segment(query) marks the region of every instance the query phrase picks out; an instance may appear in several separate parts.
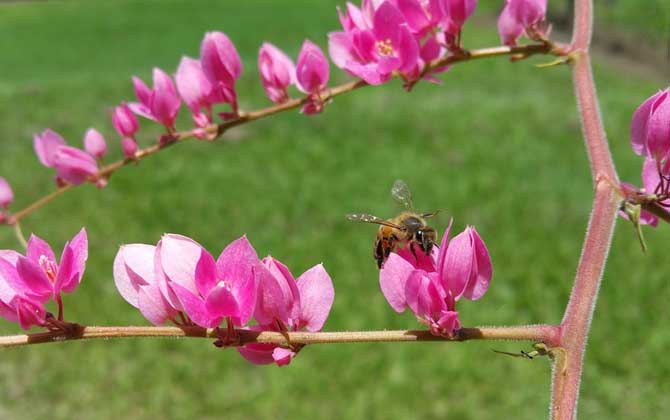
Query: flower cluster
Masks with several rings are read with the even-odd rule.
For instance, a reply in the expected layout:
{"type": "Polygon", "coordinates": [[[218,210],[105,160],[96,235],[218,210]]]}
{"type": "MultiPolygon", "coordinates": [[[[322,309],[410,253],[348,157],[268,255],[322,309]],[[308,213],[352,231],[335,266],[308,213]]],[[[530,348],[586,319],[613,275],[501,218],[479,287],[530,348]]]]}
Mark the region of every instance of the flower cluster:
{"type": "Polygon", "coordinates": [[[380,287],[388,302],[396,312],[402,313],[408,306],[420,322],[429,325],[431,332],[435,335],[450,337],[461,328],[455,303],[462,298],[476,300],[482,297],[488,289],[492,275],[492,266],[489,252],[474,227],[469,227],[449,241],[451,222],[444,233],[440,247],[434,246],[431,255],[426,256],[420,251],[412,252],[407,246],[390,255],[380,272],[380,287]]]}
{"type": "Polygon", "coordinates": [[[33,234],[28,241],[26,255],[24,256],[13,250],[0,250],[0,316],[11,322],[17,322],[24,329],[29,329],[32,325],[49,327],[54,326],[55,322],[63,320],[61,293],[71,293],[77,288],[83,276],[88,255],[88,242],[85,229],[83,229],[65,245],[59,263],[48,243],[33,234]],[[45,304],[53,299],[58,305],[58,316],[56,321],[45,309],[45,304]]]}
{"type": "Polygon", "coordinates": [[[498,20],[498,30],[503,44],[512,46],[516,44],[521,35],[525,33],[528,38],[539,41],[543,41],[548,34],[548,27],[546,24],[546,18],[547,0],[505,0],[505,4],[498,20]]]}
{"type": "MultiPolygon", "coordinates": [[[[670,89],[665,89],[656,93],[643,102],[636,110],[631,121],[630,131],[631,145],[634,152],[645,158],[642,170],[642,189],[638,189],[633,185],[622,183],[622,188],[626,196],[641,195],[643,200],[657,203],[664,208],[670,207],[670,89]]],[[[634,223],[647,224],[655,227],[658,222],[658,217],[635,206],[633,209],[622,209],[621,216],[632,219],[634,223]]]]}
{"type": "MultiPolygon", "coordinates": [[[[373,85],[377,85],[387,82],[396,74],[400,75],[408,84],[423,76],[432,79],[429,75],[422,74],[426,64],[443,57],[449,52],[457,53],[461,52],[460,39],[463,25],[475,10],[477,0],[391,0],[383,1],[363,0],[360,8],[351,3],[347,3],[345,12],[338,10],[343,31],[329,33],[329,52],[334,63],[339,67],[373,85]]],[[[432,70],[434,74],[448,69],[444,67],[432,70]]]]}
{"type": "MultiPolygon", "coordinates": [[[[216,259],[198,243],[187,237],[168,233],[155,245],[133,244],[121,246],[114,262],[114,279],[118,290],[126,301],[140,310],[144,317],[156,326],[170,321],[178,325],[196,325],[206,328],[218,328],[225,319],[228,327],[245,327],[253,317],[257,323],[251,329],[285,332],[303,330],[320,331],[327,318],[335,295],[330,277],[321,265],[313,267],[295,280],[287,267],[271,257],[260,260],[245,236],[228,245],[216,259]]],[[[265,344],[248,344],[237,349],[243,356],[254,363],[267,363],[288,364],[300,348],[293,346],[287,348],[265,344]]],[[[227,336],[219,340],[223,345],[233,341],[233,337],[227,336]]]]}

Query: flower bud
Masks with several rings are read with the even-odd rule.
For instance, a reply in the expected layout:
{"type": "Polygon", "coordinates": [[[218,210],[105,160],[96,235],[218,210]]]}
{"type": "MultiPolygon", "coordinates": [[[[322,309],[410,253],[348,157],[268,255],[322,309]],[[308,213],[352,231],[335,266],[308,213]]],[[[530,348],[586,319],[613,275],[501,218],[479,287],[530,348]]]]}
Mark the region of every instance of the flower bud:
{"type": "Polygon", "coordinates": [[[264,43],[259,52],[258,65],[263,87],[270,100],[276,103],[282,103],[289,99],[286,91],[287,87],[293,83],[295,78],[295,67],[293,63],[286,54],[270,43],[264,43]]]}
{"type": "Polygon", "coordinates": [[[121,137],[133,137],[139,128],[139,124],[135,115],[124,101],[120,105],[115,108],[112,115],[112,124],[121,137]]]}
{"type": "Polygon", "coordinates": [[[4,177],[0,177],[0,208],[6,209],[13,201],[14,197],[11,187],[4,177]]]}
{"type": "Polygon", "coordinates": [[[121,142],[122,149],[123,153],[126,158],[134,158],[138,148],[136,141],[133,139],[128,137],[124,137],[121,142]]]}
{"type": "Polygon", "coordinates": [[[101,133],[91,127],[85,134],[84,143],[84,147],[87,153],[97,158],[102,158],[105,154],[107,149],[105,140],[101,133]]]}

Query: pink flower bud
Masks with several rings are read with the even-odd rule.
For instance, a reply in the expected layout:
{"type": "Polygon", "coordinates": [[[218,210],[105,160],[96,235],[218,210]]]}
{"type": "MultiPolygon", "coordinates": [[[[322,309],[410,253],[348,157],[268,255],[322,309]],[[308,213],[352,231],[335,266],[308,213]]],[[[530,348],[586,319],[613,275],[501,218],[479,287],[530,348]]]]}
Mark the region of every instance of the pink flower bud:
{"type": "Polygon", "coordinates": [[[139,128],[139,124],[135,115],[125,102],[122,102],[120,106],[115,107],[112,116],[112,124],[121,137],[133,137],[139,128]]]}
{"type": "Polygon", "coordinates": [[[12,203],[14,198],[12,189],[10,185],[4,177],[0,177],[0,207],[5,209],[12,203]]]}
{"type": "Polygon", "coordinates": [[[235,113],[237,110],[237,98],[235,88],[235,82],[240,77],[242,70],[242,64],[238,53],[232,41],[222,32],[207,32],[201,44],[200,59],[202,69],[205,75],[213,85],[214,93],[219,100],[217,102],[223,102],[231,104],[235,113]]]}
{"type": "Polygon", "coordinates": [[[60,146],[57,151],[53,156],[53,167],[56,169],[58,177],[67,182],[73,184],[80,184],[87,181],[89,177],[95,176],[98,170],[96,161],[91,155],[79,149],[69,146],[60,146]]]}
{"type": "Polygon", "coordinates": [[[84,147],[87,153],[97,158],[102,158],[105,154],[107,149],[105,140],[101,133],[91,127],[85,134],[84,143],[84,147]]]}
{"type": "Polygon", "coordinates": [[[329,64],[321,49],[315,44],[308,40],[305,40],[299,55],[296,67],[296,75],[298,88],[304,93],[309,94],[317,94],[326,87],[329,79],[329,64]]]}
{"type": "Polygon", "coordinates": [[[289,99],[286,90],[288,86],[295,82],[295,67],[293,63],[286,54],[270,43],[264,43],[259,52],[258,65],[262,83],[265,90],[270,100],[276,103],[282,103],[289,99]]]}
{"type": "Polygon", "coordinates": [[[124,137],[121,141],[122,151],[125,157],[128,158],[134,158],[138,148],[136,141],[133,139],[128,137],[124,137]]]}
{"type": "Polygon", "coordinates": [[[59,147],[66,144],[65,140],[57,133],[48,128],[43,133],[34,135],[33,141],[34,149],[41,163],[47,167],[53,167],[53,157],[59,147]]]}

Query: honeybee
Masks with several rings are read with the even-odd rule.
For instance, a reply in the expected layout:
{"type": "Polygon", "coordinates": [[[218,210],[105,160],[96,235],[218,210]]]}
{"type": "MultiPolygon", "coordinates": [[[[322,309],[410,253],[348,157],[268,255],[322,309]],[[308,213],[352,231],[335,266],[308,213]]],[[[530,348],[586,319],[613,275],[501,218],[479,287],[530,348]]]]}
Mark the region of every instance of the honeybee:
{"type": "Polygon", "coordinates": [[[373,255],[380,269],[392,251],[401,243],[409,247],[412,253],[416,258],[415,244],[428,256],[438,238],[437,232],[427,224],[425,219],[435,216],[440,210],[430,213],[417,213],[413,207],[411,192],[406,184],[401,180],[396,180],[391,190],[392,197],[406,209],[396,217],[387,220],[368,214],[347,214],[347,220],[371,223],[380,225],[374,245],[373,255]]]}

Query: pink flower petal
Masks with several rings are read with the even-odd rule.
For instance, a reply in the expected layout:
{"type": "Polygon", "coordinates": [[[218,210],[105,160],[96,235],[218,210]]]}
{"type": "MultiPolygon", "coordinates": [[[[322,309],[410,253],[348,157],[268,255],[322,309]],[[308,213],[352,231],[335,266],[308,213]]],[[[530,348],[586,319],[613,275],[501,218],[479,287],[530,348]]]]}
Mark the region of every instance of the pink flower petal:
{"type": "Polygon", "coordinates": [[[444,288],[451,291],[452,295],[457,299],[463,294],[470,278],[473,268],[473,246],[472,239],[466,230],[457,235],[451,240],[447,250],[441,275],[444,288]]]}
{"type": "Polygon", "coordinates": [[[498,19],[498,30],[502,44],[505,45],[512,46],[516,45],[517,41],[524,31],[524,26],[513,17],[510,11],[509,4],[509,0],[507,1],[498,19]]]}
{"type": "Polygon", "coordinates": [[[492,275],[492,265],[490,255],[484,243],[474,227],[468,227],[467,229],[472,239],[474,251],[473,254],[473,266],[474,270],[466,288],[463,293],[463,297],[472,300],[476,300],[480,298],[485,294],[489,287],[492,275]]]}
{"type": "Polygon", "coordinates": [[[151,110],[156,119],[168,128],[173,127],[180,107],[180,99],[177,94],[176,89],[170,77],[165,72],[158,68],[153,68],[153,90],[151,98],[151,110]]]}
{"type": "Polygon", "coordinates": [[[150,100],[152,91],[146,85],[139,77],[133,76],[132,81],[134,86],[135,92],[137,98],[144,107],[150,108],[150,100]]]}
{"type": "Polygon", "coordinates": [[[154,275],[154,255],[156,247],[144,244],[130,244],[121,246],[115,258],[113,266],[113,275],[116,287],[123,298],[134,307],[139,308],[138,303],[138,294],[141,286],[152,285],[156,285],[154,275]]]}
{"type": "Polygon", "coordinates": [[[53,167],[53,157],[59,147],[66,144],[65,140],[57,133],[49,129],[48,129],[39,135],[34,135],[34,142],[33,140],[34,149],[40,161],[45,167],[53,167]]]}
{"type": "Polygon", "coordinates": [[[253,364],[264,365],[274,363],[273,352],[277,346],[273,344],[259,343],[250,343],[236,348],[240,355],[253,364]]]}
{"type": "Polygon", "coordinates": [[[665,89],[652,105],[651,110],[651,114],[647,123],[647,147],[650,154],[658,160],[662,159],[667,155],[670,150],[670,91],[665,89]]]}
{"type": "Polygon", "coordinates": [[[46,311],[44,307],[41,303],[22,298],[17,296],[10,306],[16,307],[18,321],[21,328],[25,330],[29,329],[34,325],[42,326],[45,321],[46,311]]]}
{"type": "Polygon", "coordinates": [[[157,285],[153,284],[139,286],[137,296],[137,307],[145,318],[155,325],[162,325],[170,318],[176,316],[176,311],[166,302],[157,285]]]}
{"type": "Polygon", "coordinates": [[[202,248],[200,258],[196,266],[195,273],[195,283],[196,289],[201,296],[207,296],[212,289],[216,287],[217,283],[217,267],[213,257],[204,249],[202,248]]]}
{"type": "Polygon", "coordinates": [[[319,47],[309,40],[305,40],[299,55],[296,66],[296,76],[298,89],[304,93],[316,93],[325,88],[329,79],[329,63],[319,47]]]}
{"type": "Polygon", "coordinates": [[[265,324],[269,325],[275,322],[275,320],[281,320],[285,325],[289,323],[288,306],[286,303],[284,294],[278,280],[264,264],[259,264],[254,268],[254,272],[258,286],[257,293],[257,299],[253,316],[259,324],[265,324]]]}
{"type": "Polygon", "coordinates": [[[1,255],[0,256],[0,301],[8,305],[14,298],[18,292],[12,285],[17,285],[23,288],[23,284],[16,270],[16,262],[13,262],[1,255]]]}
{"type": "Polygon", "coordinates": [[[297,286],[299,290],[301,311],[299,319],[299,328],[305,328],[311,332],[320,331],[328,317],[334,300],[334,288],[330,277],[321,263],[309,269],[298,278],[297,282],[297,286]]]}
{"type": "Polygon", "coordinates": [[[45,241],[37,236],[32,234],[29,239],[26,253],[26,257],[32,261],[38,264],[40,263],[40,259],[44,258],[49,261],[55,264],[56,258],[50,245],[45,241]]]}
{"type": "Polygon", "coordinates": [[[106,142],[102,134],[93,128],[89,128],[85,134],[84,143],[85,151],[91,155],[97,158],[102,158],[105,154],[107,150],[106,142]]]}
{"type": "Polygon", "coordinates": [[[647,127],[650,116],[653,103],[659,98],[663,91],[659,91],[644,101],[636,110],[633,115],[630,128],[631,145],[635,153],[639,155],[645,155],[651,157],[647,147],[647,127]]]}
{"type": "Polygon", "coordinates": [[[405,294],[405,285],[410,275],[414,270],[414,267],[403,258],[392,252],[380,272],[380,286],[383,294],[388,302],[395,311],[399,313],[404,312],[407,302],[405,294]]]}
{"type": "Polygon", "coordinates": [[[172,282],[170,285],[175,294],[177,295],[184,311],[195,324],[205,328],[210,328],[218,326],[221,323],[222,317],[211,317],[205,305],[205,301],[195,294],[178,283],[172,282]]]}
{"type": "Polygon", "coordinates": [[[288,349],[281,347],[275,347],[272,353],[272,357],[277,365],[281,367],[289,364],[293,357],[295,357],[296,353],[288,349]]]}
{"type": "Polygon", "coordinates": [[[177,283],[193,293],[197,293],[197,289],[195,283],[195,270],[204,248],[198,243],[192,239],[182,235],[174,234],[165,234],[160,241],[160,257],[162,270],[170,281],[177,283]]]}
{"type": "MultiPolygon", "coordinates": [[[[10,284],[17,292],[31,299],[34,299],[42,303],[48,301],[52,295],[53,289],[51,283],[40,266],[32,261],[24,257],[20,257],[17,262],[16,268],[20,282],[16,284],[10,284]]],[[[6,279],[11,281],[15,279],[10,276],[6,279]]]]}
{"type": "Polygon", "coordinates": [[[67,182],[74,184],[80,184],[87,181],[89,177],[95,176],[98,170],[97,163],[93,157],[82,150],[68,146],[60,146],[57,150],[52,159],[53,166],[57,171],[58,176],[67,182]]]}
{"type": "Polygon", "coordinates": [[[239,318],[239,307],[236,298],[225,284],[220,284],[211,290],[205,301],[205,305],[211,317],[228,317],[239,318]]]}

